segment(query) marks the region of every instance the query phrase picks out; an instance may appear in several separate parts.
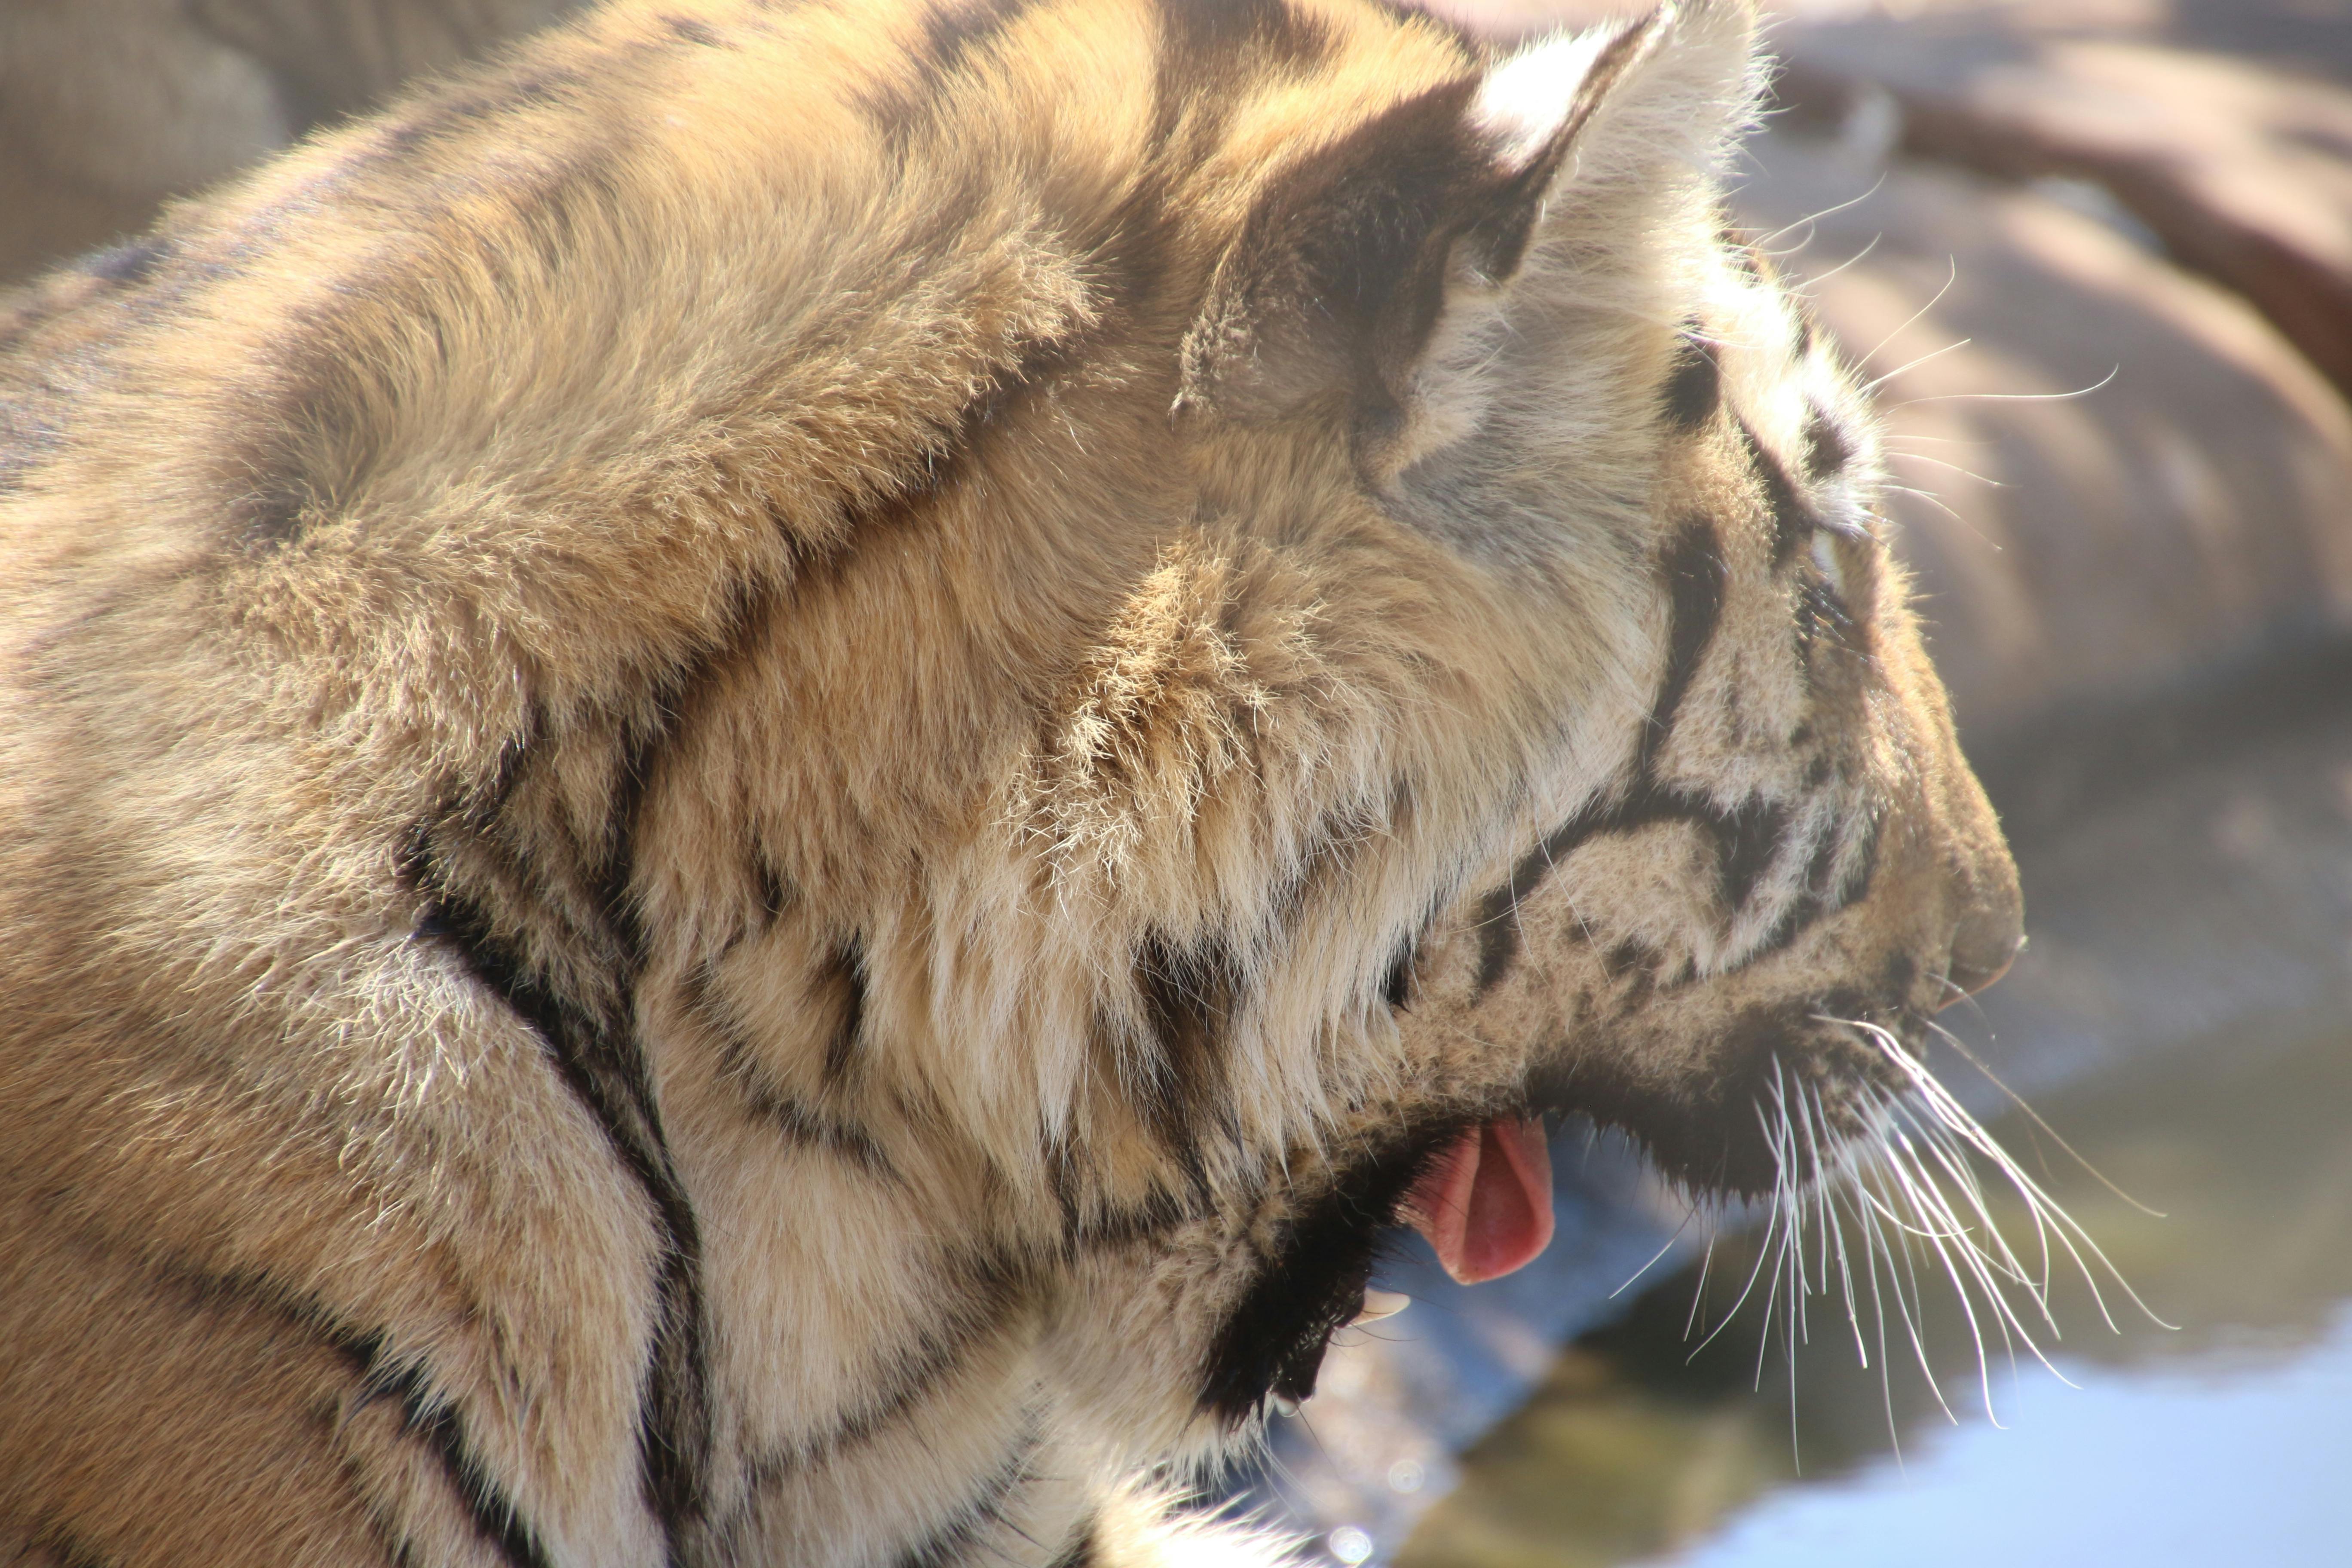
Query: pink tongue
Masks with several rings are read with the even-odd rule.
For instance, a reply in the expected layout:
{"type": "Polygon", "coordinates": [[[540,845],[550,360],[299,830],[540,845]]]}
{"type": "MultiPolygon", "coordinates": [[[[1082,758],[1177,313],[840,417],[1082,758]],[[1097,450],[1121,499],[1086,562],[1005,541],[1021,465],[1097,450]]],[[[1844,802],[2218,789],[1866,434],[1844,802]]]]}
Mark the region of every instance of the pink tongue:
{"type": "Polygon", "coordinates": [[[1539,1120],[1499,1119],[1464,1133],[1412,1190],[1402,1206],[1402,1216],[1429,1240],[1447,1271],[1459,1282],[1475,1283],[1509,1274],[1540,1255],[1555,1230],[1548,1148],[1539,1120]]]}

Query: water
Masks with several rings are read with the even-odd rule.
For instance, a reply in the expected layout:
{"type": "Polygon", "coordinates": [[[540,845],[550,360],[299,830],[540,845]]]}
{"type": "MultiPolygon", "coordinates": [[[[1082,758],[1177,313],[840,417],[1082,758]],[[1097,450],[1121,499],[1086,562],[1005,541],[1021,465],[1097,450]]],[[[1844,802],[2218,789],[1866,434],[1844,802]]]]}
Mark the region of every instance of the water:
{"type": "MultiPolygon", "coordinates": [[[[2015,1369],[1996,1351],[1990,1383],[1994,1427],[1965,1321],[1929,1293],[1928,1357],[1952,1420],[1899,1342],[1886,1384],[1861,1367],[1843,1319],[1819,1306],[1793,1370],[1756,1336],[1753,1311],[1693,1360],[1683,1334],[1697,1279],[1694,1269],[1653,1289],[1622,1321],[1583,1337],[1557,1358],[1532,1399],[1463,1456],[1460,1485],[1423,1520],[1396,1560],[1402,1565],[1549,1568],[1666,1561],[1720,1568],[1829,1563],[2180,1564],[2348,1562],[2332,1483],[2352,1454],[2352,1031],[2332,1026],[2289,1043],[2216,1041],[2173,1055],[2152,1069],[2048,1099],[2047,1116],[2117,1185],[2171,1205],[2161,1220],[2138,1212],[2079,1173],[2053,1184],[2156,1310],[2184,1327],[2169,1331],[2118,1310],[2113,1335],[2082,1290],[2059,1290],[2055,1311],[2067,1331],[2052,1356],[2067,1384],[2021,1353],[2015,1369]]],[[[2012,1148],[2033,1144],[2022,1120],[1994,1124],[2012,1148]]]]}
{"type": "Polygon", "coordinates": [[[2009,1431],[1975,1426],[1944,1436],[1903,1468],[1874,1463],[1842,1483],[1783,1491],[1744,1515],[1713,1541],[1667,1560],[1692,1568],[1902,1562],[1907,1568],[2033,1563],[2318,1564],[2344,1560],[2339,1426],[2352,1401],[2352,1312],[2341,1313],[2319,1342],[2284,1356],[2222,1354],[2164,1369],[2120,1373],[2095,1365],[2064,1363],[2076,1390],[2048,1380],[2021,1386],[2008,1409],[2009,1431]]]}

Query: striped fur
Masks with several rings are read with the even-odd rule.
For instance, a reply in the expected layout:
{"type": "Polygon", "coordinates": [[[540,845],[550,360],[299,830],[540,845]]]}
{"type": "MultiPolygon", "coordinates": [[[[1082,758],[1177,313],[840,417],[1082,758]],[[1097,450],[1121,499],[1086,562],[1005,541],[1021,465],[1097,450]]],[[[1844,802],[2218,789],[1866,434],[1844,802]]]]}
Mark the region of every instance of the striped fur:
{"type": "Polygon", "coordinates": [[[1865,1016],[1898,1033],[1999,970],[2017,941],[2014,873],[1950,729],[1874,518],[1875,434],[1854,384],[1759,261],[1719,232],[1716,173],[1750,110],[1753,15],[1711,0],[1498,61],[1434,21],[1355,0],[672,0],[619,5],[291,153],[9,305],[0,336],[0,1540],[73,1563],[1263,1563],[1268,1542],[1165,1515],[1141,1479],[1249,1442],[1269,1397],[1304,1394],[1402,1193],[1444,1141],[1483,1118],[1550,1109],[1626,1126],[1695,1186],[1768,1186],[1750,1100],[1776,1061],[1835,1103],[1884,1070],[1815,1019],[1865,1016]]]}

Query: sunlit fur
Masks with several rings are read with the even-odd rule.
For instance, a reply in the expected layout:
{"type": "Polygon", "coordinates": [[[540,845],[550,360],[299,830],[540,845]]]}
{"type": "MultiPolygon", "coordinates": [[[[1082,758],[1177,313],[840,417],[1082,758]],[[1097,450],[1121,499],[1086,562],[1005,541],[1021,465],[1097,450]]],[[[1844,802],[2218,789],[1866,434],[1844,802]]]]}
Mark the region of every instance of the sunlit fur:
{"type": "Polygon", "coordinates": [[[295,152],[11,304],[0,338],[0,1542],[49,1563],[1263,1563],[1276,1547],[1241,1527],[1169,1518],[1154,1489],[1252,1440],[1268,1403],[1304,1395],[1404,1192],[1452,1138],[1490,1117],[1579,1112],[1629,1131],[1690,1186],[1789,1194],[1791,1129],[1889,1148],[1920,1018],[1999,972],[2018,941],[2015,874],[1954,737],[1878,521],[1875,429],[1849,374],[1722,216],[1717,181],[1759,79],[1747,5],[1703,0],[1507,66],[1437,23],[1354,0],[681,0],[619,5],[295,152]]]}

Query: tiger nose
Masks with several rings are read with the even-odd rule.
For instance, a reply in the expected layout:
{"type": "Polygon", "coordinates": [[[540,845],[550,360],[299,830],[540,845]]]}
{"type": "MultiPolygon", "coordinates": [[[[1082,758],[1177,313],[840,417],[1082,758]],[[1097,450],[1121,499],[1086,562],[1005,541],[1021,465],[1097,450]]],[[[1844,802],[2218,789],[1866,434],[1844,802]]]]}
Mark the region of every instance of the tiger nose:
{"type": "Polygon", "coordinates": [[[1979,907],[1964,917],[1954,935],[1946,973],[1952,992],[1938,1006],[1946,1006],[1987,989],[2004,976],[2025,944],[2021,909],[2012,900],[1989,908],[1979,907]]]}

